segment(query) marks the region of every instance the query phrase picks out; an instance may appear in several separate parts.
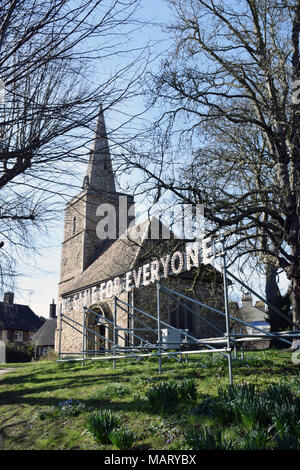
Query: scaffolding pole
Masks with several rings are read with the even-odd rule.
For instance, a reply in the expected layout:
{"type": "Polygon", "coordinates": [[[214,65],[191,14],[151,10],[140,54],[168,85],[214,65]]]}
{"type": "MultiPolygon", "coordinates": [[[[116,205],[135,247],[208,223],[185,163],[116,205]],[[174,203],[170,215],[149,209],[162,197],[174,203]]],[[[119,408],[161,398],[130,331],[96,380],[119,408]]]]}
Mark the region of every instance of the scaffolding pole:
{"type": "Polygon", "coordinates": [[[226,326],[227,349],[228,364],[229,378],[229,382],[231,386],[233,384],[232,365],[231,347],[230,338],[230,320],[229,313],[228,290],[227,271],[226,260],[225,239],[224,234],[221,239],[222,243],[223,270],[224,297],[225,310],[226,326]]]}
{"type": "Polygon", "coordinates": [[[161,348],[161,327],[160,308],[160,284],[161,283],[157,282],[157,329],[158,343],[158,347],[159,359],[158,357],[159,365],[159,374],[161,374],[162,370],[161,348]]]}
{"type": "MultiPolygon", "coordinates": [[[[115,358],[116,352],[116,343],[117,337],[116,339],[117,329],[117,303],[116,298],[114,295],[114,299],[113,316],[113,355],[115,358]]],[[[114,358],[113,363],[113,370],[117,369],[116,368],[116,361],[114,358]]]]}
{"type": "Polygon", "coordinates": [[[84,308],[83,311],[83,323],[82,340],[82,366],[84,365],[85,353],[85,330],[86,312],[84,308]]]}

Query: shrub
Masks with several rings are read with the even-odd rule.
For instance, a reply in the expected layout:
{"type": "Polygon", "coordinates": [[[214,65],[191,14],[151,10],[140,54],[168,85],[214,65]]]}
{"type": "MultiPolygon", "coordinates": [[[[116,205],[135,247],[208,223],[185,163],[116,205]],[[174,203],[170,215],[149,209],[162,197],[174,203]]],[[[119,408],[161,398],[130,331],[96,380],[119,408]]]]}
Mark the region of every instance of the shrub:
{"type": "Polygon", "coordinates": [[[88,419],[86,424],[86,428],[93,436],[97,442],[104,443],[111,443],[109,435],[113,429],[120,427],[120,419],[118,415],[109,410],[104,409],[94,413],[90,415],[88,419]]]}
{"type": "Polygon", "coordinates": [[[238,402],[238,401],[233,403],[233,411],[235,418],[236,423],[240,422],[247,428],[252,428],[258,426],[262,426],[267,425],[271,422],[267,414],[268,410],[268,404],[259,396],[255,396],[252,400],[248,401],[238,402]]]}
{"type": "Polygon", "coordinates": [[[265,450],[268,446],[268,437],[267,433],[265,429],[257,428],[252,430],[246,435],[242,445],[243,450],[265,450]]]}
{"type": "Polygon", "coordinates": [[[222,410],[228,421],[230,419],[237,424],[241,422],[246,428],[252,428],[258,425],[265,425],[271,422],[268,416],[268,409],[269,401],[264,397],[255,394],[255,388],[253,385],[243,384],[244,385],[229,386],[225,389],[218,390],[218,400],[222,410]]]}
{"type": "Polygon", "coordinates": [[[289,385],[284,383],[281,383],[277,384],[271,384],[262,395],[262,397],[271,402],[276,403],[280,405],[284,403],[288,404],[293,402],[295,398],[293,393],[289,385]]]}
{"type": "Polygon", "coordinates": [[[242,403],[240,402],[248,401],[253,399],[255,395],[255,389],[254,385],[250,384],[243,384],[241,385],[229,385],[227,388],[218,390],[218,397],[219,401],[227,404],[229,402],[237,402],[242,403]]]}
{"type": "Polygon", "coordinates": [[[231,441],[227,441],[222,438],[222,433],[220,429],[219,429],[212,433],[208,428],[204,428],[202,432],[194,428],[187,431],[184,435],[185,440],[190,450],[232,450],[233,448],[231,441]]]}
{"type": "Polygon", "coordinates": [[[30,345],[18,345],[11,343],[7,343],[6,346],[6,362],[8,363],[12,363],[31,362],[31,361],[34,357],[34,350],[32,346],[30,345]]]}
{"type": "Polygon", "coordinates": [[[163,411],[173,407],[178,404],[179,398],[178,389],[176,383],[172,382],[163,382],[157,385],[156,385],[150,389],[146,392],[146,397],[152,409],[156,411],[163,411]]]}
{"type": "Polygon", "coordinates": [[[299,425],[299,416],[297,412],[297,406],[292,403],[282,403],[281,405],[278,403],[274,403],[274,405],[270,411],[270,418],[277,433],[280,435],[286,434],[288,430],[292,430],[297,432],[299,425]]]}
{"type": "Polygon", "coordinates": [[[178,393],[180,398],[185,399],[189,399],[196,400],[197,398],[197,390],[196,383],[194,379],[184,379],[177,387],[178,393]]]}
{"type": "Polygon", "coordinates": [[[134,433],[130,430],[129,429],[124,427],[119,427],[121,428],[116,428],[111,431],[108,436],[110,440],[118,449],[123,450],[130,449],[134,443],[135,437],[134,433]]]}

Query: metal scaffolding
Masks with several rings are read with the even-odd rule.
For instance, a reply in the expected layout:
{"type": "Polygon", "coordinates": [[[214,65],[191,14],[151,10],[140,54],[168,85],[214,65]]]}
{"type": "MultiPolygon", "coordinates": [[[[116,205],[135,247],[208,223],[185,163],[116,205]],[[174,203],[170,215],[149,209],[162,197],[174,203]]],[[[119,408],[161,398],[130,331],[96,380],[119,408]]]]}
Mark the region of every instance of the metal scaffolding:
{"type": "MultiPolygon", "coordinates": [[[[228,276],[238,282],[266,303],[271,308],[276,311],[270,304],[227,270],[226,259],[225,238],[221,238],[222,249],[220,255],[223,259],[224,312],[215,308],[203,303],[197,299],[187,296],[180,292],[171,289],[157,282],[156,316],[149,313],[115,296],[113,300],[113,316],[112,320],[88,307],[83,308],[81,323],[61,312],[59,327],[59,354],[58,361],[82,361],[82,365],[86,360],[112,360],[115,371],[117,359],[157,357],[158,361],[158,372],[162,373],[162,357],[171,357],[181,361],[182,356],[207,353],[217,353],[227,358],[229,383],[233,385],[232,352],[237,359],[237,347],[248,341],[265,341],[271,339],[277,339],[290,346],[292,345],[290,338],[300,337],[300,331],[280,332],[268,332],[250,323],[230,315],[228,295],[228,276]],[[208,325],[221,335],[217,337],[203,338],[197,338],[187,330],[179,329],[161,319],[161,292],[172,298],[176,298],[179,304],[183,306],[194,315],[194,317],[208,325]],[[66,353],[61,350],[63,322],[74,329],[82,336],[82,349],[80,353],[66,353]],[[225,318],[225,333],[208,320],[183,302],[185,300],[213,312],[225,318]],[[256,330],[257,334],[245,334],[232,332],[230,326],[231,321],[256,330]],[[162,338],[162,332],[163,328],[177,332],[180,341],[174,349],[175,344],[162,338]],[[131,325],[126,328],[118,323],[118,309],[130,315],[131,325]],[[92,315],[105,329],[104,335],[89,326],[86,318],[92,315]],[[88,349],[90,342],[94,343],[95,349],[88,349]],[[120,344],[122,339],[123,345],[120,344]]],[[[277,311],[282,317],[283,313],[277,311]]]]}

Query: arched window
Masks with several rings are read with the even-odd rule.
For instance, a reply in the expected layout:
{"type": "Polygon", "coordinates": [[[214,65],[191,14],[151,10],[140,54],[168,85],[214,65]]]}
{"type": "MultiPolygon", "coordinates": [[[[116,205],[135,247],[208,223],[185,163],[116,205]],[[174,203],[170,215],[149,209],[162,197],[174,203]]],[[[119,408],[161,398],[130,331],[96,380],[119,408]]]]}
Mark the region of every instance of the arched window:
{"type": "Polygon", "coordinates": [[[75,215],[73,218],[73,221],[72,232],[74,236],[76,234],[77,226],[77,219],[75,215]]]}

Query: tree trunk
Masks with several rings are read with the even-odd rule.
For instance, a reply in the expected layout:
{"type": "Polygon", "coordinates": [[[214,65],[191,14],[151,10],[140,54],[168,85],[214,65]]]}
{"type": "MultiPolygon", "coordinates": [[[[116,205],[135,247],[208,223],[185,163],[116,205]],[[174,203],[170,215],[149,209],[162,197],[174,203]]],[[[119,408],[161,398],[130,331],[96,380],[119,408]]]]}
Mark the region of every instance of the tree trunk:
{"type": "MultiPolygon", "coordinates": [[[[294,276],[291,280],[291,299],[293,318],[293,323],[295,324],[293,328],[294,330],[296,329],[300,330],[300,266],[298,265],[296,269],[293,271],[296,271],[294,276]]],[[[294,339],[292,349],[297,349],[300,347],[300,343],[299,339],[294,339]]]]}
{"type": "MultiPolygon", "coordinates": [[[[274,306],[277,310],[281,311],[283,304],[283,298],[280,292],[277,281],[277,273],[278,269],[273,263],[268,263],[266,270],[266,278],[265,293],[267,302],[274,306]]],[[[281,317],[273,310],[269,307],[269,312],[270,332],[277,332],[286,326],[283,322],[281,317]]],[[[270,342],[270,346],[274,347],[279,348],[285,347],[283,342],[273,338],[270,342]]]]}

